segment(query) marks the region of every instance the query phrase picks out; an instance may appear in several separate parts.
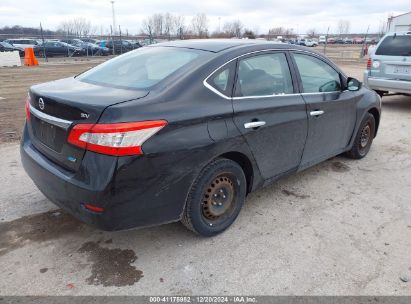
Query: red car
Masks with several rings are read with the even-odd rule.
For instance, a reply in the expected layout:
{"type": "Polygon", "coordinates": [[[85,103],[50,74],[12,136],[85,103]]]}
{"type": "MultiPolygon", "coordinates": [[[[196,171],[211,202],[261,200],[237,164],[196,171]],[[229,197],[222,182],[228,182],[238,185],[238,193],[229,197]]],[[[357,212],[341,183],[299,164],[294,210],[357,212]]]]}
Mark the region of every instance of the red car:
{"type": "Polygon", "coordinates": [[[360,44],[364,43],[364,38],[359,37],[355,37],[354,39],[353,37],[353,43],[356,44],[360,44]]]}
{"type": "Polygon", "coordinates": [[[328,44],[335,44],[336,42],[337,41],[333,38],[328,38],[327,41],[328,44]]]}

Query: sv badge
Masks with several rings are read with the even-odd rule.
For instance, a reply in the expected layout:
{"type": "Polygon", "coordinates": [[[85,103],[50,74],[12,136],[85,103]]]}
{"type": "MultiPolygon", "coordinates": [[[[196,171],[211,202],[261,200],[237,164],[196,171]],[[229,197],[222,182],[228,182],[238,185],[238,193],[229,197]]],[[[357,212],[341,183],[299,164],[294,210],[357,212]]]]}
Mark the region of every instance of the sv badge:
{"type": "Polygon", "coordinates": [[[85,119],[89,118],[90,114],[85,113],[81,113],[81,118],[87,118],[85,119]]]}

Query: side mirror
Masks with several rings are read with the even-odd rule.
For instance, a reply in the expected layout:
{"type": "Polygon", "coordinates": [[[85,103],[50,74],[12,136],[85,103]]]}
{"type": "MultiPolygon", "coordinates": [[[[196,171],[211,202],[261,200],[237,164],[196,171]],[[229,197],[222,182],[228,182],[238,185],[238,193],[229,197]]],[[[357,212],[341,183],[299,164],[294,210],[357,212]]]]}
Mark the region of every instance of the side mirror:
{"type": "Polygon", "coordinates": [[[347,80],[347,89],[350,91],[357,91],[361,89],[362,83],[358,80],[354,78],[350,77],[347,80]]]}

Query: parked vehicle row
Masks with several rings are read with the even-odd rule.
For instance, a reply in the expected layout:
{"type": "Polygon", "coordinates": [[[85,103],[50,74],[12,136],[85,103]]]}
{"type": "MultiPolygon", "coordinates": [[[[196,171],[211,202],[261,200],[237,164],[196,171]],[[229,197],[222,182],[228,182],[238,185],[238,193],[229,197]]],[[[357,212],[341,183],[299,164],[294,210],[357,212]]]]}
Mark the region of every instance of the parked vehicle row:
{"type": "Polygon", "coordinates": [[[86,55],[93,55],[91,56],[101,55],[105,56],[110,54],[110,49],[106,47],[102,47],[94,43],[88,41],[84,41],[79,39],[62,39],[61,41],[74,46],[81,48],[86,55]]]}
{"type": "Polygon", "coordinates": [[[325,36],[320,36],[319,40],[319,44],[325,44],[326,41],[328,45],[329,44],[363,44],[364,42],[367,44],[375,44],[379,42],[379,38],[373,37],[364,38],[360,37],[348,38],[350,37],[341,38],[343,37],[329,37],[327,40],[325,36]]]}
{"type": "Polygon", "coordinates": [[[120,54],[125,53],[134,49],[136,49],[142,46],[139,42],[137,42],[126,40],[102,40],[97,43],[98,47],[103,47],[109,49],[112,54],[113,52],[113,47],[114,49],[114,54],[120,54]]]}
{"type": "Polygon", "coordinates": [[[320,44],[362,44],[365,42],[367,44],[376,44],[379,42],[379,38],[371,37],[366,38],[356,37],[352,38],[346,37],[345,38],[339,37],[327,37],[323,35],[316,38],[296,38],[282,41],[291,44],[300,45],[310,47],[318,46],[320,44]]]}
{"type": "Polygon", "coordinates": [[[318,46],[318,42],[314,39],[310,39],[303,38],[299,39],[293,39],[286,41],[286,43],[291,44],[305,46],[309,47],[313,47],[318,46]]]}
{"type": "Polygon", "coordinates": [[[25,48],[33,48],[36,55],[40,57],[47,56],[82,56],[86,55],[91,56],[104,56],[112,54],[121,54],[140,47],[144,44],[137,41],[127,40],[99,40],[91,38],[68,38],[66,39],[49,39],[44,41],[37,39],[9,39],[2,41],[0,51],[10,51],[15,50],[19,51],[21,57],[25,55],[25,48]]]}

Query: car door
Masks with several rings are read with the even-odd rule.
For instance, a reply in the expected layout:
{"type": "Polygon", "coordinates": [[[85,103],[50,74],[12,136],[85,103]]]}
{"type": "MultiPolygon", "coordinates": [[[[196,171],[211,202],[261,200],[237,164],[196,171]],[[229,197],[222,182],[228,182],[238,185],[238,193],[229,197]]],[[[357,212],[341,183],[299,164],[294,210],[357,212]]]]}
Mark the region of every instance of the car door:
{"type": "Polygon", "coordinates": [[[234,121],[237,127],[244,137],[252,152],[262,175],[266,180],[297,169],[300,163],[307,134],[307,122],[306,105],[300,94],[296,94],[295,80],[290,71],[287,52],[279,51],[271,51],[252,54],[238,59],[234,95],[232,102],[234,111],[234,121]]]}
{"type": "Polygon", "coordinates": [[[44,49],[46,53],[47,56],[51,56],[53,55],[52,50],[53,42],[45,42],[44,45],[44,49]]]}
{"type": "Polygon", "coordinates": [[[297,52],[292,52],[297,72],[300,82],[300,89],[304,99],[307,104],[308,124],[308,136],[301,164],[301,169],[322,161],[345,151],[348,145],[353,132],[356,120],[356,104],[359,100],[360,96],[344,89],[343,76],[335,69],[320,57],[313,54],[297,52]]]}
{"type": "Polygon", "coordinates": [[[50,42],[49,45],[49,51],[51,55],[59,55],[60,53],[60,47],[59,43],[55,42],[50,42]]]}
{"type": "Polygon", "coordinates": [[[59,55],[67,56],[69,53],[69,48],[67,44],[59,43],[61,42],[57,42],[55,43],[56,49],[56,51],[58,54],[59,55]]]}

